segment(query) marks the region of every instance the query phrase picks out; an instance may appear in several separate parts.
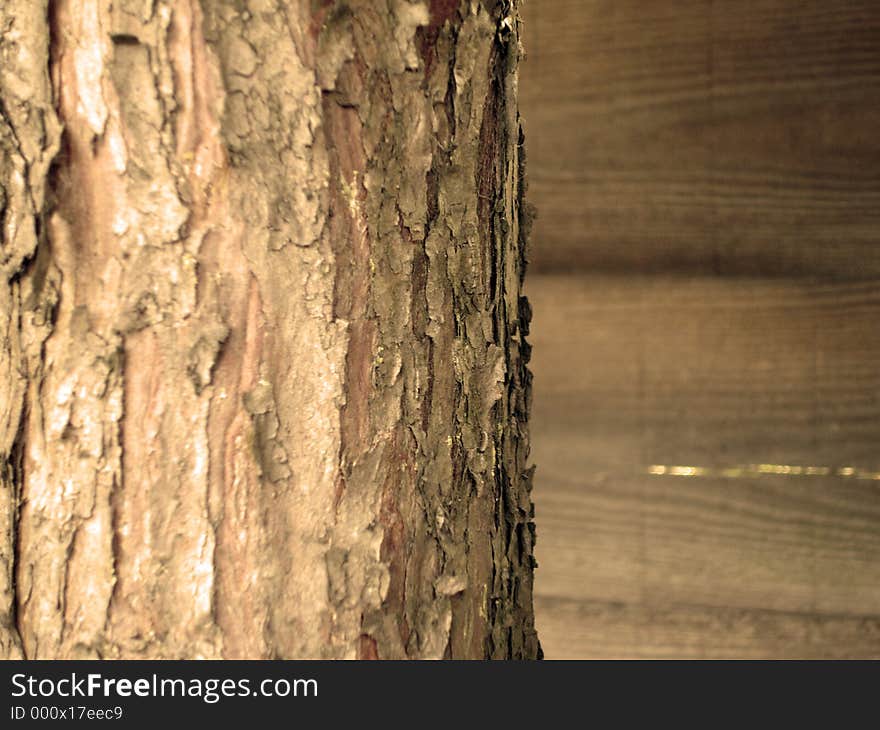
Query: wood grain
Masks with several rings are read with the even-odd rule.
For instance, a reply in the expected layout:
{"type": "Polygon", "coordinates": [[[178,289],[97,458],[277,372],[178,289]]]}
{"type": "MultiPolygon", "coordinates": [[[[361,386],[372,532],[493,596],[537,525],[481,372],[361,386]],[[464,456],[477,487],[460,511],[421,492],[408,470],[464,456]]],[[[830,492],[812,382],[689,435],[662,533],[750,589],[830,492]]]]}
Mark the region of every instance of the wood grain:
{"type": "Polygon", "coordinates": [[[770,276],[793,275],[859,279],[880,275],[880,135],[880,5],[873,0],[675,0],[533,0],[524,5],[527,58],[522,70],[521,99],[527,134],[531,201],[538,206],[532,257],[536,269],[640,270],[770,276]]]}
{"type": "Polygon", "coordinates": [[[617,602],[577,601],[539,595],[536,600],[538,615],[553,615],[557,620],[544,623],[542,637],[545,645],[554,647],[556,659],[583,659],[583,647],[589,647],[590,656],[599,659],[712,659],[720,657],[731,659],[837,659],[876,658],[880,635],[880,620],[875,616],[862,617],[807,614],[756,609],[748,610],[689,605],[660,607],[642,606],[617,602]]]}
{"type": "Polygon", "coordinates": [[[532,427],[536,479],[539,627],[547,656],[880,656],[880,482],[836,476],[841,467],[880,470],[880,340],[876,337],[880,305],[880,285],[857,283],[811,284],[805,281],[629,276],[533,276],[528,285],[536,316],[533,328],[535,393],[532,427]],[[832,469],[828,476],[677,477],[648,475],[645,468],[656,463],[718,467],[746,464],[819,465],[832,469]]]}

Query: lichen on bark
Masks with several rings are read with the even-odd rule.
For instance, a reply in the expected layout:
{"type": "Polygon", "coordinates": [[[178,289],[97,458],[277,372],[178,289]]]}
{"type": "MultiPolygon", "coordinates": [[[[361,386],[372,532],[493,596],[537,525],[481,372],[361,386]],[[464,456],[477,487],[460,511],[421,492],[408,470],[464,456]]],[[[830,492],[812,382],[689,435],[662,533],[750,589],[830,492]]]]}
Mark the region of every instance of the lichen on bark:
{"type": "Polygon", "coordinates": [[[484,1],[250,0],[55,0],[7,4],[0,12],[3,64],[0,74],[0,208],[3,212],[0,374],[0,655],[33,657],[528,658],[540,655],[532,614],[533,524],[528,463],[528,306],[520,291],[525,268],[524,175],[516,92],[519,23],[516,3],[484,1]]]}

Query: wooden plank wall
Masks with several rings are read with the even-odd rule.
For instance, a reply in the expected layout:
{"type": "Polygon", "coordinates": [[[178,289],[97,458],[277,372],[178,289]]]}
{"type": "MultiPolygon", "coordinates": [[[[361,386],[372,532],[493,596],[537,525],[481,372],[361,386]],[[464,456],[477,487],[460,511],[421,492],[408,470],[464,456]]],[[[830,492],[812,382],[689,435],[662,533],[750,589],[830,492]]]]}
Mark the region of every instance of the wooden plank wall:
{"type": "Polygon", "coordinates": [[[848,284],[817,286],[799,280],[565,275],[541,275],[528,284],[535,314],[532,337],[535,390],[532,430],[536,471],[538,628],[548,657],[880,657],[880,376],[880,287],[848,284]],[[647,473],[651,466],[697,467],[704,471],[692,477],[647,473]],[[801,468],[801,473],[761,474],[759,465],[801,468]]]}
{"type": "Polygon", "coordinates": [[[875,0],[526,0],[524,10],[527,59],[522,69],[521,98],[526,127],[531,198],[539,207],[533,258],[535,269],[652,270],[726,274],[861,277],[880,274],[880,257],[873,253],[880,224],[880,4],[875,0]]]}
{"type": "Polygon", "coordinates": [[[533,329],[535,388],[533,432],[538,530],[537,622],[548,657],[880,657],[880,1],[795,0],[526,0],[527,57],[521,82],[532,201],[539,207],[527,287],[536,313],[533,329]],[[692,477],[650,472],[652,467],[696,467],[692,477]]]}

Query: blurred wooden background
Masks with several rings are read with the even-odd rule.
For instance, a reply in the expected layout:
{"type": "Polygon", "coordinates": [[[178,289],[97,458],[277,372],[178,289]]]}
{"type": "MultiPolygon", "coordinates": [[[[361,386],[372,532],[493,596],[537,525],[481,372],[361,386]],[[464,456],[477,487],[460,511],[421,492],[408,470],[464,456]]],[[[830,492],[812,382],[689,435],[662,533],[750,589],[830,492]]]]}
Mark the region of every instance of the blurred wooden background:
{"type": "Polygon", "coordinates": [[[880,657],[880,322],[880,3],[874,0],[527,0],[524,9],[528,58],[522,67],[521,98],[526,127],[531,201],[539,207],[527,288],[535,309],[533,450],[539,535],[536,598],[539,628],[547,657],[880,657]],[[651,467],[694,466],[694,476],[649,473],[651,467]],[[724,471],[740,465],[766,465],[738,472],[724,471]]]}

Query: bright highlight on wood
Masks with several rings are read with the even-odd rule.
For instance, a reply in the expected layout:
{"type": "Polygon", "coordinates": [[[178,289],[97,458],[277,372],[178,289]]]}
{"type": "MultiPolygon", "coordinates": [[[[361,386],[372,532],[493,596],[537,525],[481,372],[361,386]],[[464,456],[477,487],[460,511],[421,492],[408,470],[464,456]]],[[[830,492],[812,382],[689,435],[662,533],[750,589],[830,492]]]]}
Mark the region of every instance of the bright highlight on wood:
{"type": "Polygon", "coordinates": [[[723,468],[713,467],[677,465],[651,465],[644,470],[647,474],[655,476],[739,478],[767,475],[798,476],[832,476],[862,480],[880,481],[880,471],[865,470],[850,466],[834,467],[829,466],[768,464],[749,464],[723,468]]]}

